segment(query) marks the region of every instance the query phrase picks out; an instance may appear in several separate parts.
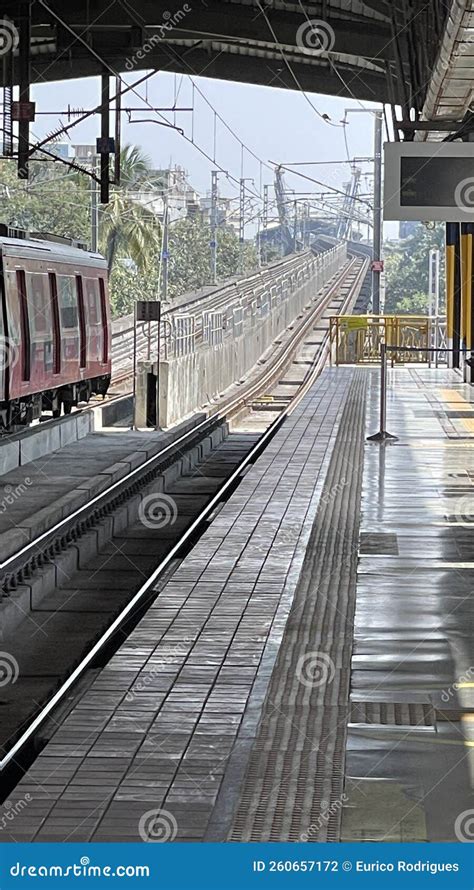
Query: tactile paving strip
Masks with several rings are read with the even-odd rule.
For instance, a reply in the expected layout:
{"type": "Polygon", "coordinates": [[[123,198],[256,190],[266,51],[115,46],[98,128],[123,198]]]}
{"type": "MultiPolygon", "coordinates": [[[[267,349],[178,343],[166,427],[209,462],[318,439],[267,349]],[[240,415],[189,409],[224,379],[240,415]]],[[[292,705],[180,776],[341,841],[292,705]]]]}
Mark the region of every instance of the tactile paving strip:
{"type": "Polygon", "coordinates": [[[233,841],[337,841],[340,837],[341,796],[344,788],[344,758],[347,724],[350,712],[349,694],[352,635],[355,601],[360,499],[363,464],[366,376],[357,370],[349,393],[300,579],[273,674],[229,839],[233,841]]]}
{"type": "Polygon", "coordinates": [[[354,724],[360,724],[406,726],[433,726],[435,722],[435,714],[432,706],[419,703],[358,702],[352,702],[350,722],[354,724]]]}

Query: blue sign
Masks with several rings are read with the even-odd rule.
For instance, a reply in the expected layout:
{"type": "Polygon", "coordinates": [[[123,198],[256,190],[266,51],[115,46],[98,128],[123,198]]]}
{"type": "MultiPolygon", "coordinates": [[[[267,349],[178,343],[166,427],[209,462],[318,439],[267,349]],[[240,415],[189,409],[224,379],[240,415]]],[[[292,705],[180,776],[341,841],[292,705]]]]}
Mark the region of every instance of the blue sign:
{"type": "Polygon", "coordinates": [[[0,845],[0,885],[3,890],[13,890],[21,886],[62,887],[70,881],[74,887],[106,886],[123,885],[125,877],[127,887],[156,888],[163,890],[244,890],[248,888],[290,887],[307,888],[364,888],[402,888],[455,888],[471,890],[474,882],[474,849],[467,843],[413,843],[319,844],[315,843],[201,844],[148,842],[144,843],[37,843],[33,844],[13,843],[0,845]]]}

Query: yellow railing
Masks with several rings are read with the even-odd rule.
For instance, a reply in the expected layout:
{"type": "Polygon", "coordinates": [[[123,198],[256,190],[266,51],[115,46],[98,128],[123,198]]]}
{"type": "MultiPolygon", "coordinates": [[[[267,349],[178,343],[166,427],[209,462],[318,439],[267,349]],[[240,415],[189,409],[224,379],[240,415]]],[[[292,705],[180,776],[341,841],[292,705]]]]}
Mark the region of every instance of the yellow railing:
{"type": "Polygon", "coordinates": [[[430,319],[426,316],[353,316],[335,316],[330,319],[331,358],[336,365],[373,363],[380,361],[380,346],[384,341],[387,345],[400,347],[400,352],[391,353],[392,362],[407,362],[428,363],[429,355],[421,350],[425,350],[431,345],[431,328],[430,319]],[[419,346],[421,352],[404,352],[404,347],[415,348],[419,346]]]}

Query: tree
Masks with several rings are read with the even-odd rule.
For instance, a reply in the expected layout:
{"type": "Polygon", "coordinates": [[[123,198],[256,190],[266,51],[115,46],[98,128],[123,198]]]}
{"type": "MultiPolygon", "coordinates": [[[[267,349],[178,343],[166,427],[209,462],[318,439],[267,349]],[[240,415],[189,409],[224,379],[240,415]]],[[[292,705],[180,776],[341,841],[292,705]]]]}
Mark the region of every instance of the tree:
{"type": "Polygon", "coordinates": [[[137,199],[137,193],[149,192],[151,201],[153,193],[153,171],[150,159],[136,146],[126,145],[121,153],[121,185],[113,190],[109,202],[99,213],[99,234],[101,246],[107,261],[110,274],[118,257],[123,256],[130,258],[140,271],[146,272],[153,266],[161,249],[161,227],[155,214],[137,199]]]}
{"type": "Polygon", "coordinates": [[[411,236],[393,250],[388,243],[385,248],[388,253],[385,266],[386,272],[386,289],[385,310],[387,314],[427,314],[429,303],[428,287],[429,281],[429,253],[431,249],[440,249],[440,312],[444,302],[444,243],[445,237],[444,226],[441,224],[429,229],[425,226],[420,224],[411,236]]]}

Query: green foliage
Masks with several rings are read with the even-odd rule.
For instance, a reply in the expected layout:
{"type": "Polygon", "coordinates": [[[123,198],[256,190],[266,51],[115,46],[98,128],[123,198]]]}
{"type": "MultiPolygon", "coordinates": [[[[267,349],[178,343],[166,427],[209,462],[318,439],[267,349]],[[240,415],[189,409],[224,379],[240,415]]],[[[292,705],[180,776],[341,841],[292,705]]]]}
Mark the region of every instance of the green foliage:
{"type": "MultiPolygon", "coordinates": [[[[119,317],[132,311],[136,299],[156,299],[163,293],[160,277],[160,258],[162,246],[161,224],[150,209],[137,201],[137,193],[150,192],[150,200],[163,187],[163,183],[155,181],[150,161],[138,147],[126,146],[122,153],[121,185],[112,191],[109,205],[99,209],[99,241],[101,250],[107,258],[110,271],[110,288],[113,317],[119,317]]],[[[32,162],[30,183],[17,180],[14,161],[0,161],[0,186],[3,190],[2,221],[9,225],[33,231],[55,233],[90,243],[91,220],[90,179],[84,175],[71,172],[57,162],[32,162]]],[[[169,229],[168,300],[211,284],[210,228],[200,220],[183,219],[171,224],[169,229]]],[[[238,236],[231,228],[218,230],[217,275],[219,281],[237,276],[240,271],[240,248],[238,236]]],[[[246,242],[243,248],[243,270],[246,274],[257,267],[257,256],[253,244],[246,242]]]]}
{"type": "Polygon", "coordinates": [[[90,238],[90,204],[80,178],[55,162],[31,162],[31,178],[29,182],[17,179],[15,161],[1,160],[0,165],[0,188],[2,188],[2,204],[1,221],[8,225],[33,231],[54,233],[88,242],[90,238]]]}
{"type": "Polygon", "coordinates": [[[161,226],[154,213],[136,199],[136,192],[150,193],[150,200],[153,194],[153,172],[150,159],[142,153],[138,147],[126,145],[121,154],[121,185],[112,192],[109,203],[99,212],[99,228],[100,246],[107,260],[110,273],[119,257],[130,258],[140,272],[148,273],[161,249],[161,226]]]}
{"type": "Polygon", "coordinates": [[[422,292],[418,292],[403,298],[396,303],[395,314],[400,315],[427,315],[429,310],[429,299],[428,295],[422,292]]]}
{"type": "MultiPolygon", "coordinates": [[[[429,302],[428,292],[429,272],[429,251],[436,248],[440,249],[440,313],[443,313],[445,281],[445,231],[442,223],[431,230],[420,224],[413,235],[386,256],[385,268],[386,272],[386,287],[385,310],[386,314],[427,314],[429,302]]],[[[391,250],[390,245],[386,245],[386,251],[391,250]]]]}

